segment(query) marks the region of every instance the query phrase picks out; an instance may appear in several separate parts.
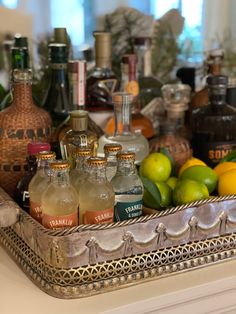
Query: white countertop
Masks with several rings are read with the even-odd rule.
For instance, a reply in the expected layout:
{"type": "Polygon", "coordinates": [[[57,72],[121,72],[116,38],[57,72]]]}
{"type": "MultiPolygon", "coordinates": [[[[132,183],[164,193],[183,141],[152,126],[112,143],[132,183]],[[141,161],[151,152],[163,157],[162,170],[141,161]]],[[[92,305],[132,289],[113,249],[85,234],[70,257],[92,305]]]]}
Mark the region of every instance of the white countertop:
{"type": "Polygon", "coordinates": [[[56,299],[48,295],[35,286],[10,258],[1,246],[0,248],[0,314],[85,314],[95,313],[118,314],[163,313],[167,314],[204,313],[218,314],[223,313],[232,314],[236,314],[236,260],[226,262],[163,278],[158,279],[123,289],[86,298],[69,300],[56,299]]]}

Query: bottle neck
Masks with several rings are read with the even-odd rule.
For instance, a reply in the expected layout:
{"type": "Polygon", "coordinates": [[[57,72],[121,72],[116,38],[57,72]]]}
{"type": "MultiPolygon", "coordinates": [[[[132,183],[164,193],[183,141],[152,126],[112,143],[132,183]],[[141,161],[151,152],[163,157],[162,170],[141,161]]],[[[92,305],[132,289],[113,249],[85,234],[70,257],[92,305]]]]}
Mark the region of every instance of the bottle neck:
{"type": "Polygon", "coordinates": [[[69,170],[67,169],[63,169],[65,170],[52,170],[51,182],[59,186],[68,186],[70,183],[69,174],[69,170]]]}
{"type": "Polygon", "coordinates": [[[89,166],[88,167],[88,180],[95,182],[105,182],[107,181],[106,176],[106,167],[105,165],[93,166],[95,165],[91,165],[89,166]]]}
{"type": "Polygon", "coordinates": [[[105,158],[106,158],[108,163],[111,162],[111,163],[115,163],[117,162],[117,158],[116,156],[117,152],[105,152],[105,158]]]}
{"type": "MultiPolygon", "coordinates": [[[[68,77],[67,68],[67,64],[65,63],[52,63],[51,66],[51,71],[52,69],[51,76],[52,82],[60,83],[61,84],[65,83],[67,84],[68,77]]],[[[65,88],[67,86],[66,84],[65,88]]]]}
{"type": "Polygon", "coordinates": [[[216,75],[220,75],[221,73],[221,63],[212,63],[214,64],[209,64],[208,69],[208,74],[216,75]]]}
{"type": "Polygon", "coordinates": [[[152,76],[151,63],[151,49],[149,49],[146,47],[138,47],[136,50],[137,58],[138,56],[137,70],[138,74],[138,78],[147,77],[148,77],[152,76]]]}
{"type": "Polygon", "coordinates": [[[90,157],[77,157],[76,160],[76,169],[79,174],[85,174],[83,173],[87,172],[87,167],[88,169],[87,163],[87,159],[90,157]]]}
{"type": "Polygon", "coordinates": [[[223,85],[219,85],[221,86],[211,86],[209,89],[209,100],[211,105],[222,105],[226,104],[226,94],[227,86],[223,85]]]}
{"type": "Polygon", "coordinates": [[[13,104],[21,109],[27,109],[33,106],[35,106],[33,101],[32,92],[32,88],[31,83],[27,82],[21,83],[16,82],[18,83],[13,83],[12,87],[13,93],[13,104]]]}
{"type": "Polygon", "coordinates": [[[104,58],[99,56],[95,58],[95,66],[96,68],[105,69],[108,71],[111,71],[111,59],[109,58],[104,58]]]}
{"type": "Polygon", "coordinates": [[[86,83],[85,76],[84,72],[81,76],[81,73],[74,73],[70,72],[69,74],[70,94],[70,104],[73,109],[84,110],[85,110],[86,96],[86,83]]]}
{"type": "Polygon", "coordinates": [[[12,70],[17,69],[27,69],[29,66],[29,60],[28,49],[24,48],[20,49],[20,48],[18,49],[13,49],[12,51],[11,64],[11,68],[12,70]]]}
{"type": "Polygon", "coordinates": [[[130,135],[132,132],[132,125],[131,108],[131,104],[128,102],[123,102],[122,105],[117,103],[118,104],[114,103],[114,107],[115,125],[115,136],[122,135],[130,135]]]}
{"type": "Polygon", "coordinates": [[[132,175],[136,173],[136,169],[135,165],[134,160],[118,160],[117,163],[117,174],[122,175],[132,175]]]}

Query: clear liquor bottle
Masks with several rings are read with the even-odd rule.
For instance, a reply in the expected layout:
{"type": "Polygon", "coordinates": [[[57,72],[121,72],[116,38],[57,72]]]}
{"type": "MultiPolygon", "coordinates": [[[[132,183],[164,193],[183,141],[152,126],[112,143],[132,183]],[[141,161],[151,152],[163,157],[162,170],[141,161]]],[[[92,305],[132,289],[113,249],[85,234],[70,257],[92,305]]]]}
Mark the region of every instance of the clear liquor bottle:
{"type": "Polygon", "coordinates": [[[91,148],[95,157],[97,150],[97,135],[94,133],[88,130],[88,111],[82,110],[75,110],[70,112],[70,116],[71,130],[67,131],[61,141],[60,140],[61,154],[63,159],[69,161],[72,170],[75,166],[75,152],[78,147],[82,147],[91,148]]]}
{"type": "Polygon", "coordinates": [[[107,159],[106,174],[107,179],[109,182],[113,178],[116,173],[117,169],[117,160],[116,155],[122,150],[122,146],[119,144],[109,143],[111,144],[105,144],[104,146],[104,150],[105,158],[107,159]]]}
{"type": "Polygon", "coordinates": [[[136,133],[132,131],[131,106],[133,98],[132,94],[124,92],[118,92],[113,94],[114,111],[115,127],[114,135],[110,136],[108,135],[104,135],[99,139],[98,144],[98,154],[103,157],[104,153],[104,145],[110,143],[117,143],[122,145],[123,150],[132,151],[136,154],[136,163],[138,164],[148,155],[149,151],[149,144],[147,139],[140,133],[136,133]]]}
{"type": "Polygon", "coordinates": [[[106,177],[106,158],[92,157],[87,160],[88,166],[88,175],[87,179],[81,187],[79,193],[79,220],[80,224],[93,224],[110,223],[114,221],[114,211],[115,195],[112,186],[108,181],[106,177]]]}
{"type": "Polygon", "coordinates": [[[115,221],[121,221],[133,218],[140,217],[142,214],[142,201],[144,190],[142,182],[137,173],[135,162],[135,154],[131,152],[121,152],[117,154],[117,160],[118,162],[116,175],[112,178],[111,183],[113,187],[115,194],[115,221]]]}
{"type": "Polygon", "coordinates": [[[42,219],[42,211],[41,200],[43,192],[44,192],[48,185],[50,178],[51,173],[50,171],[49,164],[56,159],[56,156],[54,152],[48,152],[50,151],[46,152],[40,152],[37,156],[38,164],[37,171],[33,178],[32,179],[29,184],[29,188],[30,208],[30,215],[36,220],[41,223],[42,219]]]}
{"type": "Polygon", "coordinates": [[[226,92],[228,79],[227,76],[219,75],[214,76],[210,76],[207,78],[207,82],[209,90],[209,102],[207,106],[193,110],[192,115],[192,137],[193,155],[205,161],[210,167],[214,167],[223,157],[236,148],[236,109],[226,103],[226,92]]]}
{"type": "Polygon", "coordinates": [[[70,182],[69,175],[69,171],[70,167],[68,163],[64,161],[59,161],[50,163],[51,175],[51,180],[46,189],[42,195],[42,223],[45,228],[50,229],[55,229],[70,228],[78,225],[78,197],[77,193],[75,189],[70,182]]]}
{"type": "Polygon", "coordinates": [[[75,154],[76,163],[76,167],[70,171],[70,179],[71,183],[75,188],[77,192],[78,194],[80,189],[80,188],[84,181],[87,177],[88,173],[87,161],[92,155],[92,151],[90,148],[86,148],[78,147],[75,154]]]}

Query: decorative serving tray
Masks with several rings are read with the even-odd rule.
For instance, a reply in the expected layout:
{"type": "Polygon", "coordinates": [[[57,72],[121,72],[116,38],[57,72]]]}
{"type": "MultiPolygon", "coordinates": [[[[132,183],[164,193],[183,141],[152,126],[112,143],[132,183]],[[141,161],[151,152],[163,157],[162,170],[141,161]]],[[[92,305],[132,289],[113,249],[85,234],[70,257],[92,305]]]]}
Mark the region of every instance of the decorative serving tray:
{"type": "Polygon", "coordinates": [[[98,225],[82,225],[74,228],[61,230],[47,230],[22,210],[0,189],[0,220],[2,210],[6,210],[6,206],[16,209],[18,221],[10,227],[0,228],[0,241],[12,257],[33,282],[48,294],[61,298],[78,298],[121,288],[178,272],[193,269],[235,257],[236,251],[236,195],[224,197],[216,197],[150,214],[139,218],[118,223],[98,225]]]}

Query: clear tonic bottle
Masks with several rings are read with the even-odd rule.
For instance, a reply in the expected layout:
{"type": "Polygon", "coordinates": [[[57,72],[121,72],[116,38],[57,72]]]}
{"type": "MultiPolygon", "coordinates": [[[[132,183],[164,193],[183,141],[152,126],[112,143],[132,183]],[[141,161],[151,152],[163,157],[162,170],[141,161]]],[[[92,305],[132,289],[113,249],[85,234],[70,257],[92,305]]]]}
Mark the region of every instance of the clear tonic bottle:
{"type": "Polygon", "coordinates": [[[108,181],[111,181],[112,177],[116,174],[117,166],[117,161],[116,154],[122,150],[122,146],[121,145],[117,143],[112,143],[108,144],[105,144],[104,147],[104,153],[107,160],[106,172],[106,176],[108,181]]]}

